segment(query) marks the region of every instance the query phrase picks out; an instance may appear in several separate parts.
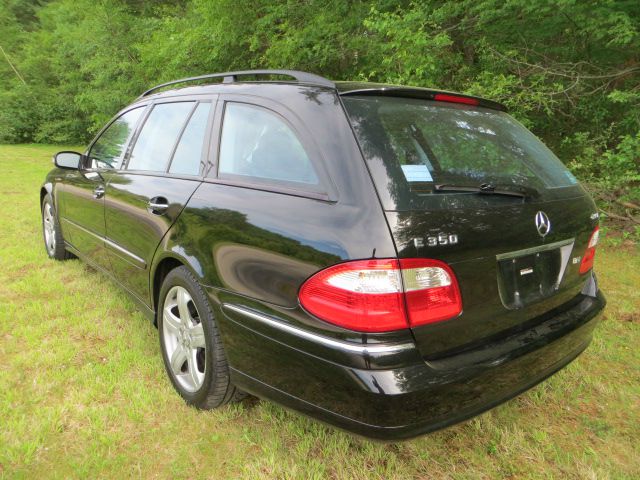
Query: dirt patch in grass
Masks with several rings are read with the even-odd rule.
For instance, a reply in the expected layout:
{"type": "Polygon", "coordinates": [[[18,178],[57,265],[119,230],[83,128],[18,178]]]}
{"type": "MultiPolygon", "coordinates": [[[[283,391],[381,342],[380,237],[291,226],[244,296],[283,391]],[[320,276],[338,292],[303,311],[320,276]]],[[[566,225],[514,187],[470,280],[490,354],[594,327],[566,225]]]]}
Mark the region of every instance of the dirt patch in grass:
{"type": "Polygon", "coordinates": [[[624,313],[620,313],[618,317],[618,320],[622,322],[639,323],[640,323],[640,312],[628,312],[624,313]]]}

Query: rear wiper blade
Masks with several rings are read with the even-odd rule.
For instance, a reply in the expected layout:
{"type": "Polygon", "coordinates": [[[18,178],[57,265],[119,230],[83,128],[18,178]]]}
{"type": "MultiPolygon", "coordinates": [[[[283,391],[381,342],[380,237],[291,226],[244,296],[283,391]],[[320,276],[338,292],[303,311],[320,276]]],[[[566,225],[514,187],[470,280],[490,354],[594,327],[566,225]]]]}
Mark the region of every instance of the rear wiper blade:
{"type": "Polygon", "coordinates": [[[442,184],[437,184],[433,187],[435,192],[466,192],[482,194],[511,196],[524,198],[531,197],[535,197],[539,196],[539,192],[535,188],[516,185],[497,185],[489,183],[483,183],[478,186],[470,185],[442,184]]]}

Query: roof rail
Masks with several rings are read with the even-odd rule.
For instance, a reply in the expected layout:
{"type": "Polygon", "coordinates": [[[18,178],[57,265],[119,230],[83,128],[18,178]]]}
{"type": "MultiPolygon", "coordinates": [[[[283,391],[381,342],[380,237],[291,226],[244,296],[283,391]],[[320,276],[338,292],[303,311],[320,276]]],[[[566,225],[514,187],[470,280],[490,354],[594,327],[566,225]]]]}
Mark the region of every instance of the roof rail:
{"type": "Polygon", "coordinates": [[[140,97],[144,97],[161,88],[172,85],[182,83],[214,78],[223,78],[223,83],[233,83],[237,81],[237,77],[242,76],[273,75],[289,76],[301,83],[333,88],[335,88],[335,84],[330,80],[315,74],[300,71],[290,70],[249,70],[245,71],[240,71],[210,74],[180,79],[158,85],[144,92],[140,97]]]}

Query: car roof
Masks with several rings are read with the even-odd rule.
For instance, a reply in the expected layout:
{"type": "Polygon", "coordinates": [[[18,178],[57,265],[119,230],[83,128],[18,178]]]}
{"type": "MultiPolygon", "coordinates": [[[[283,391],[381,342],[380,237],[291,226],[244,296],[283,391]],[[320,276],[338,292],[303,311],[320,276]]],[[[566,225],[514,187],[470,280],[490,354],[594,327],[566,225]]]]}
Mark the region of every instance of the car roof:
{"type": "Polygon", "coordinates": [[[507,111],[505,106],[497,102],[480,97],[437,89],[369,82],[333,81],[311,73],[292,70],[250,70],[244,71],[217,73],[185,78],[171,81],[152,87],[139,96],[137,101],[148,98],[160,98],[177,94],[221,93],[229,86],[240,84],[249,84],[258,87],[264,84],[288,84],[294,86],[304,85],[334,90],[341,96],[389,96],[430,100],[438,100],[484,107],[502,111],[507,111]],[[192,85],[166,90],[161,90],[170,86],[195,82],[202,82],[207,80],[215,82],[202,85],[192,85]],[[241,77],[252,77],[256,80],[240,80],[241,77]],[[259,80],[258,77],[268,77],[268,80],[259,80]],[[294,80],[286,80],[282,78],[291,78],[294,80]]]}

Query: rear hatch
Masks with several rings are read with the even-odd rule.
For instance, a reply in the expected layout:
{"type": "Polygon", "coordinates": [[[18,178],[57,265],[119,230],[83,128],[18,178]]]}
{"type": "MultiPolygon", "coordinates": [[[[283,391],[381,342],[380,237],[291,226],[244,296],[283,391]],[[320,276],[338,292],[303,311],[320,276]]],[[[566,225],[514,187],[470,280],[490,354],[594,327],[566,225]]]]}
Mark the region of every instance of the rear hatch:
{"type": "Polygon", "coordinates": [[[457,104],[455,96],[444,95],[448,102],[356,93],[342,98],[380,197],[400,258],[429,258],[448,262],[456,276],[462,297],[463,312],[453,319],[414,328],[413,333],[424,358],[437,359],[527,327],[543,318],[545,313],[570,306],[583,287],[587,276],[579,272],[581,261],[597,222],[595,205],[573,176],[549,149],[524,127],[503,111],[469,104],[474,102],[463,96],[457,104]]]}

